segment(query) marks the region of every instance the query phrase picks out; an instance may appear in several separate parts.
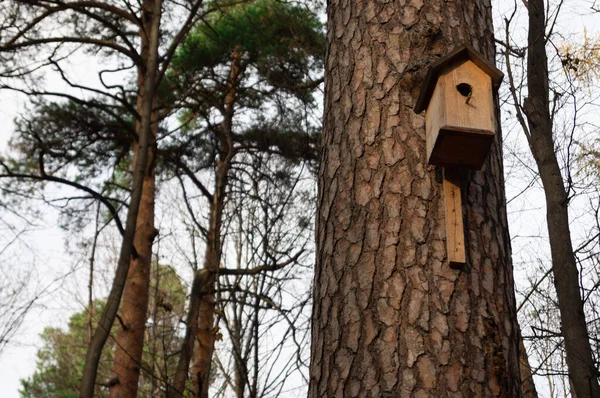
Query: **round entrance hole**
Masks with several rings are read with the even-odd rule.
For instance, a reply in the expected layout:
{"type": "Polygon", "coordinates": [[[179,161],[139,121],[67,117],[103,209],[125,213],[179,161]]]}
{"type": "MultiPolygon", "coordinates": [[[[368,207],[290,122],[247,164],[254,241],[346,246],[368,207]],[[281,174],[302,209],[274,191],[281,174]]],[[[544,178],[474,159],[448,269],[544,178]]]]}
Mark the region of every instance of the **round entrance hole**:
{"type": "Polygon", "coordinates": [[[471,96],[472,92],[472,86],[467,83],[461,83],[457,85],[456,88],[462,96],[467,97],[471,96]]]}

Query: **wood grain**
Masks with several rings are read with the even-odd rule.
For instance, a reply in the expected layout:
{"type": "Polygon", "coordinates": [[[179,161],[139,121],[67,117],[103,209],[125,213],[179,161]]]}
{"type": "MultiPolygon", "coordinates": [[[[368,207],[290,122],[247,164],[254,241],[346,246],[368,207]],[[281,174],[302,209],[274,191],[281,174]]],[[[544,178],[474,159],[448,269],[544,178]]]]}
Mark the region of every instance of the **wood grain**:
{"type": "Polygon", "coordinates": [[[443,188],[445,216],[447,253],[449,266],[454,269],[458,269],[463,268],[466,262],[465,245],[465,240],[460,183],[460,174],[458,170],[454,168],[444,168],[443,188]]]}

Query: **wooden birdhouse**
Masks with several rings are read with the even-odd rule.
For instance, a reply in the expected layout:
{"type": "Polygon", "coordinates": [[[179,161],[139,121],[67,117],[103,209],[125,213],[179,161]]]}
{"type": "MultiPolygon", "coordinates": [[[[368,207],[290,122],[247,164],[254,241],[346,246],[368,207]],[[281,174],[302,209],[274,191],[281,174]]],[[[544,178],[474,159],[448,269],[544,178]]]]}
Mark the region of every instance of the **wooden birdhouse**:
{"type": "Polygon", "coordinates": [[[481,168],[488,154],[497,130],[494,102],[494,94],[503,79],[503,73],[486,61],[483,56],[467,45],[462,45],[432,65],[423,86],[414,111],[420,113],[425,110],[427,157],[429,164],[444,166],[461,166],[476,169],[481,168]]]}

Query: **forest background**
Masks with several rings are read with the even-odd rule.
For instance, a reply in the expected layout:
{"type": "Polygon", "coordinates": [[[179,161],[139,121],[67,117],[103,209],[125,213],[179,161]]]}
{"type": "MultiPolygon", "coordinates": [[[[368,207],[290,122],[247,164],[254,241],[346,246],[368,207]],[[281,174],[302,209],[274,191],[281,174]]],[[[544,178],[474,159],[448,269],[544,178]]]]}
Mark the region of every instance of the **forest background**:
{"type": "MultiPolygon", "coordinates": [[[[40,208],[43,214],[34,227],[29,227],[18,237],[20,253],[18,258],[2,259],[1,267],[11,267],[11,272],[29,275],[28,280],[34,283],[27,288],[30,294],[42,293],[28,313],[19,332],[2,353],[0,357],[0,382],[3,397],[18,397],[19,380],[29,378],[35,368],[36,353],[41,343],[38,336],[45,327],[64,327],[72,314],[81,311],[86,302],[86,264],[88,253],[64,243],[70,238],[60,227],[61,222],[57,213],[47,208],[40,208]]],[[[516,274],[518,305],[530,293],[531,287],[548,268],[549,258],[542,193],[524,137],[512,117],[510,103],[503,104],[503,126],[505,158],[505,168],[509,221],[516,274]]],[[[584,41],[584,35],[593,38],[600,33],[600,14],[592,12],[593,2],[565,1],[557,15],[554,44],[559,47],[572,42],[574,46],[584,41]]],[[[571,209],[572,231],[575,242],[585,242],[597,221],[591,211],[598,199],[598,192],[590,189],[583,195],[575,196],[571,209]]],[[[9,95],[4,92],[0,98],[0,114],[3,121],[0,148],[5,151],[13,130],[9,122],[27,107],[27,98],[17,95],[9,95]]],[[[583,137],[593,135],[600,122],[597,118],[598,101],[597,80],[580,91],[587,105],[578,115],[577,126],[582,126],[583,137]]],[[[509,1],[493,1],[496,35],[500,41],[504,41],[504,21],[512,12],[515,5],[509,1]]],[[[521,9],[512,23],[511,36],[516,43],[523,43],[526,36],[526,17],[521,9]]],[[[89,61],[82,58],[71,62],[70,69],[84,79],[89,70],[89,61]]],[[[541,397],[549,394],[548,376],[535,376],[541,397]]],[[[565,131],[570,131],[573,114],[566,110],[561,122],[565,131]]],[[[561,60],[555,54],[551,59],[554,72],[560,75],[561,60]]],[[[311,275],[306,275],[298,284],[299,289],[310,289],[311,275]]],[[[98,298],[108,285],[99,286],[98,298]]],[[[302,396],[306,393],[300,389],[292,396],[302,396]]],[[[503,60],[499,56],[499,68],[504,69],[503,60]]],[[[506,98],[506,83],[501,94],[506,98]]],[[[174,255],[167,261],[176,261],[174,255]]],[[[117,247],[118,239],[111,243],[117,247]]],[[[551,3],[556,13],[556,4],[551,3]]],[[[524,331],[528,327],[522,324],[524,331]]],[[[107,246],[112,242],[108,239],[107,246]]]]}

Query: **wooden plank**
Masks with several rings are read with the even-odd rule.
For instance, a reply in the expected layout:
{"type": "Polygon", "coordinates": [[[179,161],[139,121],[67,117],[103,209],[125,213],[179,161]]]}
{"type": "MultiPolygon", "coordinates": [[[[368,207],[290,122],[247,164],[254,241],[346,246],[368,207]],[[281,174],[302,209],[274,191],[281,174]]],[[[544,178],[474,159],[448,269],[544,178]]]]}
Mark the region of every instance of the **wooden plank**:
{"type": "Polygon", "coordinates": [[[446,241],[449,266],[454,269],[458,269],[463,268],[466,263],[465,242],[465,235],[463,219],[459,169],[453,168],[444,168],[443,189],[445,213],[446,235],[446,241]]]}

